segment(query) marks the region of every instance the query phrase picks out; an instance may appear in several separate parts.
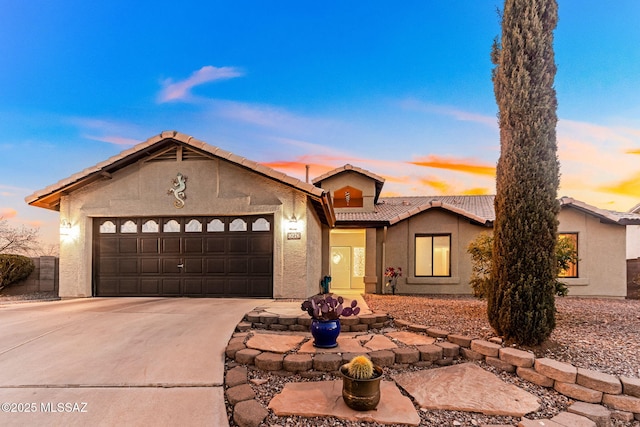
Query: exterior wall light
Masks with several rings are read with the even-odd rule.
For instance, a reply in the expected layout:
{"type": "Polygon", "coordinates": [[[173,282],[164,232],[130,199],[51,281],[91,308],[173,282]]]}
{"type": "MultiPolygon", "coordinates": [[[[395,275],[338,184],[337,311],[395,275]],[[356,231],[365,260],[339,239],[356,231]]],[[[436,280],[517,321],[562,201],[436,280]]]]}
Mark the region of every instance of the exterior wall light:
{"type": "Polygon", "coordinates": [[[300,225],[294,213],[290,219],[288,223],[287,238],[287,240],[300,240],[301,238],[300,225]]]}
{"type": "Polygon", "coordinates": [[[71,233],[71,228],[72,228],[71,224],[68,220],[64,219],[61,221],[60,228],[60,236],[69,236],[71,233]]]}
{"type": "Polygon", "coordinates": [[[288,230],[291,231],[296,232],[294,231],[299,231],[298,226],[298,222],[296,217],[294,213],[289,221],[289,226],[288,230]]]}

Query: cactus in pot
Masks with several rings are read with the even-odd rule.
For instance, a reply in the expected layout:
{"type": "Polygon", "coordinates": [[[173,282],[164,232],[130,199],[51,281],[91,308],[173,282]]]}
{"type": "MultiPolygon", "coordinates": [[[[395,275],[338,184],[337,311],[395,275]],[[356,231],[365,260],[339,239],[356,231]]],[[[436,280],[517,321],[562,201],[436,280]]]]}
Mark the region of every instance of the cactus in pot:
{"type": "Polygon", "coordinates": [[[350,362],[343,365],[339,370],[343,380],[342,396],[345,403],[349,408],[360,411],[372,410],[376,408],[381,398],[380,388],[380,384],[383,374],[382,368],[373,364],[369,358],[363,355],[354,357],[350,362]]]}
{"type": "Polygon", "coordinates": [[[344,306],[345,301],[343,297],[339,296],[335,298],[330,295],[325,296],[314,296],[304,301],[301,306],[302,311],[306,311],[313,319],[320,320],[336,320],[340,318],[340,316],[347,317],[353,315],[358,315],[360,311],[360,307],[357,307],[357,300],[353,299],[348,306],[344,306]]]}
{"type": "Polygon", "coordinates": [[[372,378],[374,373],[374,369],[373,364],[370,359],[365,356],[361,355],[353,358],[347,365],[347,371],[350,376],[356,379],[368,379],[372,378]]]}
{"type": "Polygon", "coordinates": [[[301,309],[309,314],[312,319],[310,330],[314,339],[314,346],[321,348],[330,348],[337,347],[337,339],[341,329],[340,321],[340,317],[356,316],[360,311],[360,307],[357,307],[357,300],[353,300],[348,304],[343,297],[339,296],[335,298],[331,295],[322,296],[318,295],[305,300],[301,305],[301,309]]]}

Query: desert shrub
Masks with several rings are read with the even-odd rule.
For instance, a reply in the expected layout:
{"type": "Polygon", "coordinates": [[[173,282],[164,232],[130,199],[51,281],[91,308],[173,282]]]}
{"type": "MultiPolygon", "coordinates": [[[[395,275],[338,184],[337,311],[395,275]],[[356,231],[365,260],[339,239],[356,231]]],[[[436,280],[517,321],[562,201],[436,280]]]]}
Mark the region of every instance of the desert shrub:
{"type": "Polygon", "coordinates": [[[472,263],[472,272],[470,282],[474,297],[483,299],[487,297],[490,284],[490,277],[492,266],[492,256],[493,238],[491,234],[487,233],[482,233],[468,245],[467,252],[471,255],[472,263]]]}
{"type": "Polygon", "coordinates": [[[25,279],[34,271],[35,267],[32,259],[28,257],[20,255],[4,254],[0,254],[0,290],[10,285],[25,279]]]}
{"type": "MultiPolygon", "coordinates": [[[[471,255],[472,263],[472,273],[470,279],[473,295],[477,298],[483,299],[487,297],[491,283],[493,235],[489,233],[481,233],[467,246],[467,252],[471,255]]],[[[572,241],[568,239],[558,239],[556,246],[556,263],[558,272],[566,270],[574,263],[578,261],[577,251],[572,241]]],[[[568,289],[564,283],[557,279],[555,281],[555,295],[560,296],[566,296],[568,293],[568,289]]]]}

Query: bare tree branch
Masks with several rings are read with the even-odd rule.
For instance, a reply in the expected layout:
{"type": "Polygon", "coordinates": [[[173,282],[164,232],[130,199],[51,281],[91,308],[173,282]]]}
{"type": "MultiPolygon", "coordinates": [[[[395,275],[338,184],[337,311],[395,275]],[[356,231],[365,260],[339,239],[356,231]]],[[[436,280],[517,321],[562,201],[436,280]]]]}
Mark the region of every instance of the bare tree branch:
{"type": "Polygon", "coordinates": [[[38,250],[40,243],[38,233],[39,235],[39,228],[30,228],[23,225],[16,227],[11,226],[6,219],[0,216],[0,253],[26,254],[25,255],[31,254],[38,250]]]}

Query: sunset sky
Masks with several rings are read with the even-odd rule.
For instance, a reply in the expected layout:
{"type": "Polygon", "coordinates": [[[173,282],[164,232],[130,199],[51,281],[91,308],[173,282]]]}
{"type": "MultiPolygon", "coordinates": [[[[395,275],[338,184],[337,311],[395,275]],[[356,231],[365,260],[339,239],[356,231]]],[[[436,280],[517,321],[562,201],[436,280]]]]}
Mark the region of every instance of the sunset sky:
{"type": "MultiPolygon", "coordinates": [[[[499,0],[333,1],[150,1],[0,0],[0,215],[15,225],[39,226],[44,242],[57,240],[59,214],[26,205],[24,197],[165,130],[176,130],[302,179],[308,163],[312,178],[348,162],[385,178],[384,195],[494,194],[499,138],[489,56],[493,39],[500,34],[499,0]]],[[[569,196],[604,209],[626,211],[640,202],[640,0],[617,0],[614,4],[600,0],[559,0],[559,24],[555,33],[556,77],[559,122],[557,129],[561,175],[560,196],[569,196]]]]}

